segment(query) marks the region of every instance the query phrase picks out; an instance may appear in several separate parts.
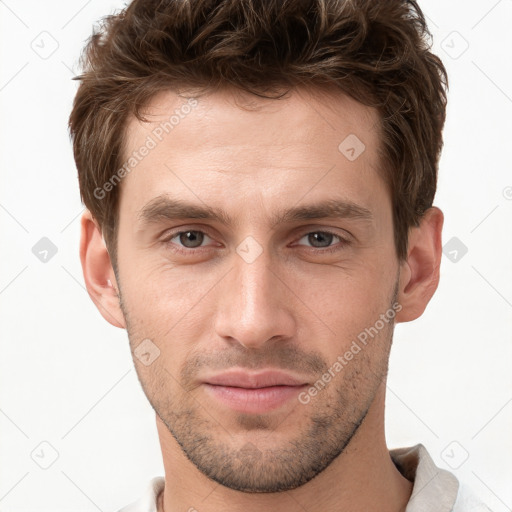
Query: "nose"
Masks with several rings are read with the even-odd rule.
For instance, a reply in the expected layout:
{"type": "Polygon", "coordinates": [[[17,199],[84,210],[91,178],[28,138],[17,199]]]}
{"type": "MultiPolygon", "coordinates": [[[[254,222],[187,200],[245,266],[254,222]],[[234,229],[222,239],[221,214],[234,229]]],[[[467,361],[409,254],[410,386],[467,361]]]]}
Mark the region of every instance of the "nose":
{"type": "Polygon", "coordinates": [[[267,252],[263,251],[254,261],[248,262],[237,254],[234,255],[234,267],[222,282],[216,314],[215,328],[218,336],[234,343],[238,343],[248,349],[257,349],[274,342],[278,339],[283,340],[290,339],[294,334],[296,326],[293,313],[291,309],[294,295],[285,277],[280,276],[276,266],[267,252]]]}

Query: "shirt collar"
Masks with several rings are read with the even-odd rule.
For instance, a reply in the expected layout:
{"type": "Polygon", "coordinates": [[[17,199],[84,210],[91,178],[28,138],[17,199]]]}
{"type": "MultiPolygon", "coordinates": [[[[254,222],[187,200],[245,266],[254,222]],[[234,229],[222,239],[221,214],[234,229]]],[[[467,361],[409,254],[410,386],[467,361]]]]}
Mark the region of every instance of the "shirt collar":
{"type": "Polygon", "coordinates": [[[450,512],[453,508],[457,495],[459,483],[456,477],[451,473],[436,466],[426,449],[421,443],[412,447],[392,449],[389,453],[395,465],[405,478],[413,482],[413,490],[407,506],[404,512],[425,512],[433,510],[437,512],[450,512]]]}

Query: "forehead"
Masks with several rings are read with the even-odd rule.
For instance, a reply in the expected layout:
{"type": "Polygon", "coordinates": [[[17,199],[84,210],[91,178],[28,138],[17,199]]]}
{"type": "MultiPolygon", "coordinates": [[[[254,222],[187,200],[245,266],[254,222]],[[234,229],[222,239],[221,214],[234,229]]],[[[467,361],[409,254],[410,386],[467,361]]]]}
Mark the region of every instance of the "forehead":
{"type": "Polygon", "coordinates": [[[196,201],[206,199],[226,205],[236,203],[235,193],[242,200],[266,200],[278,202],[288,194],[297,198],[307,194],[314,200],[316,195],[342,187],[341,191],[369,204],[376,192],[374,184],[382,182],[378,159],[380,135],[378,113],[338,91],[296,89],[283,99],[265,99],[227,89],[188,100],[192,94],[180,96],[172,92],[164,92],[154,97],[144,111],[145,123],[133,118],[128,122],[125,139],[124,158],[128,163],[131,156],[145,146],[151,146],[143,158],[133,161],[134,166],[124,179],[121,200],[135,212],[150,200],[167,192],[185,195],[196,201]]]}
{"type": "MultiPolygon", "coordinates": [[[[192,102],[189,96],[182,96],[170,91],[164,91],[154,97],[143,111],[149,123],[142,123],[133,116],[128,122],[125,137],[125,154],[138,148],[142,137],[152,134],[157,143],[174,140],[179,146],[180,152],[192,152],[197,155],[201,150],[218,149],[235,145],[252,148],[263,157],[260,148],[281,145],[283,150],[287,146],[294,151],[303,147],[306,155],[313,145],[319,149],[323,146],[339,151],[337,142],[341,143],[349,134],[358,137],[370,151],[365,154],[365,163],[377,164],[371,158],[379,140],[379,118],[376,110],[360,103],[340,91],[324,88],[314,89],[295,88],[286,97],[277,99],[265,99],[229,88],[200,96],[192,102]]],[[[338,154],[329,150],[327,157],[338,154]]]]}

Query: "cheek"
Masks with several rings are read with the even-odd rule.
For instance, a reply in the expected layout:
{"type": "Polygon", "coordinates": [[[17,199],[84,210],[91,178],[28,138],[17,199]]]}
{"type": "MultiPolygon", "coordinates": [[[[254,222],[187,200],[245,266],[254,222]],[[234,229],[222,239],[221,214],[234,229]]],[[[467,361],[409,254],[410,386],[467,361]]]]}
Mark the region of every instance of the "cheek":
{"type": "Polygon", "coordinates": [[[207,320],[212,318],[216,302],[214,298],[215,293],[215,284],[220,280],[216,273],[204,267],[192,266],[177,268],[167,262],[141,261],[120,266],[120,280],[124,307],[129,320],[130,333],[136,342],[140,339],[148,338],[156,340],[163,352],[170,350],[178,357],[178,352],[186,353],[194,345],[193,341],[199,339],[199,330],[208,327],[207,320]]]}
{"type": "MultiPolygon", "coordinates": [[[[301,298],[324,319],[329,319],[333,325],[359,325],[370,320],[375,320],[389,307],[390,291],[393,285],[391,280],[386,276],[384,271],[372,267],[366,263],[362,263],[357,267],[353,265],[350,269],[336,269],[320,277],[308,277],[306,287],[303,283],[299,288],[301,298]]],[[[386,273],[391,276],[391,271],[386,273]]]]}
{"type": "MultiPolygon", "coordinates": [[[[369,357],[373,354],[377,358],[378,349],[367,350],[371,345],[375,345],[374,341],[388,339],[390,326],[388,321],[383,323],[380,319],[391,307],[393,280],[389,279],[393,272],[385,273],[376,266],[366,267],[342,276],[339,270],[321,280],[308,281],[315,287],[303,287],[304,301],[322,322],[318,332],[325,333],[318,337],[318,349],[323,352],[326,362],[330,365],[348,351],[362,352],[356,357],[361,360],[361,353],[364,353],[364,358],[369,357]]],[[[384,350],[388,343],[377,344],[384,350]]],[[[357,359],[348,353],[349,358],[357,359]]]]}

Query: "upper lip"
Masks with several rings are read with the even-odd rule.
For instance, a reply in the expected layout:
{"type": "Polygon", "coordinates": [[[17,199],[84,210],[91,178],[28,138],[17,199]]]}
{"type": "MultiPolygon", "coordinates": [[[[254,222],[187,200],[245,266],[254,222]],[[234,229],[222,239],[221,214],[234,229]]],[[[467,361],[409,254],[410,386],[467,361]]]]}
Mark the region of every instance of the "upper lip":
{"type": "Polygon", "coordinates": [[[207,384],[246,388],[259,388],[282,385],[289,386],[301,386],[306,384],[306,382],[282,371],[269,370],[251,373],[244,371],[231,371],[215,375],[204,380],[207,384]]]}

